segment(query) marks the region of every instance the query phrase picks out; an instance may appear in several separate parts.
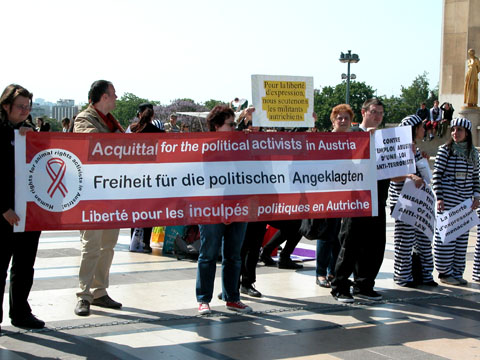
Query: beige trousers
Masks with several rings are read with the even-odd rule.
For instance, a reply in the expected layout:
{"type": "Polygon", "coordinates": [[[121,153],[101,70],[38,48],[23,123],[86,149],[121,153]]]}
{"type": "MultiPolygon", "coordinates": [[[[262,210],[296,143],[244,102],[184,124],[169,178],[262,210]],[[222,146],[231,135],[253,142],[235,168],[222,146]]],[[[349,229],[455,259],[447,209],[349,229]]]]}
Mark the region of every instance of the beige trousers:
{"type": "Polygon", "coordinates": [[[86,230],[80,231],[80,239],[82,244],[80,268],[79,271],[79,281],[80,291],[76,294],[78,299],[86,300],[91,303],[94,299],[107,295],[107,290],[109,283],[109,275],[114,253],[114,248],[117,242],[119,233],[119,229],[113,229],[111,230],[86,230]],[[91,289],[94,289],[93,294],[91,289]]]}

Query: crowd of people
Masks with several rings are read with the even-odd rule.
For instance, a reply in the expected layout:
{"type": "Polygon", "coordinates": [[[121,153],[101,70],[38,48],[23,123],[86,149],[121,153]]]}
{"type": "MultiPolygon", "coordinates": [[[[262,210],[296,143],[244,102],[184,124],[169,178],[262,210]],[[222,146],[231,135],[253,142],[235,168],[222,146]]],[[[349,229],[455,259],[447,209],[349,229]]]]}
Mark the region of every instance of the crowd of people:
{"type": "MultiPolygon", "coordinates": [[[[291,254],[303,236],[303,219],[245,223],[239,222],[199,225],[200,239],[196,287],[196,299],[200,315],[210,313],[218,258],[221,254],[222,291],[218,296],[231,311],[249,312],[253,309],[241,301],[240,294],[261,298],[261,292],[255,288],[257,263],[261,260],[265,265],[294,270],[303,267],[291,259],[291,254]],[[262,245],[268,226],[278,230],[269,243],[262,245]],[[284,242],[278,263],[273,260],[272,251],[284,242]]],[[[348,303],[354,302],[356,297],[378,301],[383,295],[375,290],[375,281],[383,261],[386,242],[386,220],[387,198],[392,211],[407,178],[419,187],[424,184],[425,176],[418,167],[416,173],[377,182],[378,216],[321,220],[322,231],[316,240],[316,285],[331,289],[332,296],[339,302],[348,303]]],[[[6,87],[0,98],[1,114],[0,128],[3,168],[7,169],[6,185],[7,191],[1,202],[3,219],[0,223],[6,238],[0,259],[0,303],[2,302],[10,263],[9,315],[14,326],[32,329],[44,328],[45,323],[32,314],[28,299],[33,280],[35,259],[41,232],[13,232],[13,228],[20,220],[14,209],[14,130],[24,135],[29,131],[42,131],[43,122],[35,126],[29,117],[33,94],[19,85],[13,84],[6,87]]],[[[399,126],[410,126],[412,131],[412,150],[417,161],[429,156],[417,148],[416,143],[428,136],[444,136],[450,124],[450,137],[438,150],[434,167],[432,185],[437,198],[437,211],[441,213],[450,209],[467,199],[472,199],[472,209],[477,209],[480,200],[479,155],[472,142],[472,123],[466,118],[453,118],[453,107],[446,102],[439,107],[436,100],[433,109],[427,110],[424,103],[416,114],[405,117],[399,126]],[[442,120],[447,125],[441,130],[442,120]]],[[[451,285],[465,285],[467,281],[464,277],[468,232],[445,245],[437,230],[433,240],[409,224],[396,219],[394,233],[394,282],[401,287],[439,286],[433,277],[434,266],[440,282],[451,285]],[[411,260],[415,252],[419,255],[422,271],[421,278],[414,279],[411,260]]],[[[120,229],[80,230],[81,250],[77,301],[74,311],[77,316],[89,316],[91,306],[120,309],[123,305],[108,296],[109,274],[120,229]]],[[[174,113],[166,124],[154,119],[153,105],[146,103],[139,106],[137,120],[125,130],[112,114],[117,97],[113,83],[103,80],[93,82],[88,94],[89,106],[70,121],[62,121],[62,131],[72,131],[78,133],[152,133],[189,131],[188,126],[179,124],[174,113]]],[[[348,104],[334,106],[331,113],[332,132],[360,131],[373,132],[383,123],[384,105],[378,98],[367,99],[361,109],[362,118],[358,126],[352,127],[354,112],[348,104]]],[[[262,131],[252,126],[253,107],[242,106],[240,116],[236,116],[232,104],[215,106],[206,119],[208,129],[213,132],[240,131],[262,131]]],[[[480,241],[477,240],[474,258],[473,281],[480,281],[480,241]]],[[[150,253],[150,229],[144,229],[144,248],[150,253]]],[[[4,314],[0,307],[0,323],[4,314]]]]}

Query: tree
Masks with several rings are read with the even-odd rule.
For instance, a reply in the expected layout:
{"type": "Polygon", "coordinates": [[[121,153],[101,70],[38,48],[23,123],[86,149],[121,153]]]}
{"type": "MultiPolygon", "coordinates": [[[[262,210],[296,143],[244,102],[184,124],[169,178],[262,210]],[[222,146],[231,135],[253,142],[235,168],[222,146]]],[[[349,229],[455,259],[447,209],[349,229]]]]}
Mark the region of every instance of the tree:
{"type": "Polygon", "coordinates": [[[159,120],[167,121],[172,113],[183,112],[198,112],[209,111],[205,106],[195,103],[192,99],[175,99],[170,105],[164,106],[155,106],[155,114],[156,118],[161,119],[159,120]]]}
{"type": "Polygon", "coordinates": [[[409,115],[408,110],[407,110],[404,102],[401,97],[392,96],[388,98],[383,96],[381,99],[384,104],[384,112],[385,110],[384,119],[384,123],[399,123],[405,116],[409,115]]]}
{"type": "Polygon", "coordinates": [[[430,103],[430,107],[434,105],[433,104],[434,101],[439,99],[439,87],[438,82],[437,85],[436,84],[435,88],[431,89],[429,93],[429,97],[427,100],[427,105],[429,105],[430,103]]]}
{"type": "MultiPolygon", "coordinates": [[[[175,99],[170,105],[164,106],[154,106],[155,118],[159,119],[165,122],[168,121],[169,117],[172,113],[185,112],[204,112],[210,110],[203,105],[197,103],[190,99],[175,99]]],[[[194,131],[203,131],[205,128],[205,123],[204,119],[200,119],[199,117],[195,117],[182,115],[178,122],[189,124],[191,129],[194,131]]]]}
{"type": "Polygon", "coordinates": [[[53,132],[58,132],[62,131],[62,127],[61,122],[54,118],[51,118],[44,116],[43,117],[44,122],[49,124],[50,126],[50,131],[53,132]]]}
{"type": "Polygon", "coordinates": [[[219,100],[211,99],[204,102],[204,106],[209,110],[211,110],[217,105],[227,105],[227,103],[219,100]]]}
{"type": "Polygon", "coordinates": [[[142,103],[148,102],[154,105],[160,105],[160,102],[156,101],[152,101],[147,99],[141,98],[129,92],[123,94],[121,98],[116,100],[116,108],[111,112],[115,117],[122,125],[125,129],[129,125],[131,120],[135,118],[138,110],[138,106],[142,103]]]}
{"type": "MultiPolygon", "coordinates": [[[[425,71],[422,75],[418,75],[413,81],[409,87],[401,87],[401,97],[405,104],[405,110],[407,110],[408,114],[414,114],[419,107],[422,102],[426,102],[429,96],[429,83],[427,78],[427,74],[425,71]]],[[[433,103],[431,104],[427,104],[427,107],[432,107],[433,103]]]]}
{"type": "Polygon", "coordinates": [[[427,77],[428,73],[424,72],[423,74],[417,76],[409,87],[401,86],[401,93],[399,97],[392,96],[389,98],[383,98],[385,106],[385,114],[384,121],[388,123],[398,123],[405,117],[409,115],[415,114],[421,103],[425,101],[427,108],[432,107],[434,100],[438,99],[438,84],[434,89],[430,89],[429,81],[427,77]]]}
{"type": "MultiPolygon", "coordinates": [[[[326,131],[331,129],[330,115],[332,108],[339,104],[345,103],[346,89],[346,82],[342,82],[334,87],[328,86],[324,87],[320,90],[314,90],[314,111],[316,112],[318,119],[316,126],[321,130],[326,131]]],[[[374,96],[374,91],[372,87],[362,82],[354,81],[350,83],[350,103],[355,115],[354,121],[361,122],[361,109],[362,105],[365,100],[374,96]]]]}

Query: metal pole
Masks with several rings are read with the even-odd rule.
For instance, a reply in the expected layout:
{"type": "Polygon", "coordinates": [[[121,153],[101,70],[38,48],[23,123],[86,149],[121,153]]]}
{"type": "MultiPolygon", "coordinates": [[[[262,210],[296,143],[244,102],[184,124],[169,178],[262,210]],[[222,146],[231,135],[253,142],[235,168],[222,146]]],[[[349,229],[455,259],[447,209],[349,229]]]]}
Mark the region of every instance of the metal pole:
{"type": "MultiPolygon", "coordinates": [[[[352,54],[350,49],[349,51],[348,49],[348,53],[344,54],[342,51],[341,53],[339,61],[343,63],[347,63],[346,88],[346,101],[345,99],[346,104],[349,104],[350,96],[350,82],[351,78],[350,69],[350,63],[356,63],[360,60],[357,54],[352,54]]],[[[345,74],[342,74],[342,79],[344,79],[345,74]]]]}
{"type": "Polygon", "coordinates": [[[350,88],[350,61],[348,61],[347,72],[347,79],[346,96],[346,104],[349,104],[350,88]]]}

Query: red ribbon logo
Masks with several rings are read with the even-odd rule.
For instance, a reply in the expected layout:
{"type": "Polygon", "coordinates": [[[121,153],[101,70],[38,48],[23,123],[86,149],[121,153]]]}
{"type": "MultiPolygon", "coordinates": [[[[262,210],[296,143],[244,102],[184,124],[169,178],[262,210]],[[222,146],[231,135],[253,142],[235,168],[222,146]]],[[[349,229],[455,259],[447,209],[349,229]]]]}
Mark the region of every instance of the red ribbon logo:
{"type": "Polygon", "coordinates": [[[65,186],[62,182],[66,171],[66,167],[65,163],[62,159],[58,158],[53,158],[48,161],[46,167],[47,172],[51,179],[52,183],[46,192],[52,197],[58,189],[64,198],[68,192],[67,188],[65,186]],[[59,165],[57,172],[53,167],[53,165],[59,165]]]}

